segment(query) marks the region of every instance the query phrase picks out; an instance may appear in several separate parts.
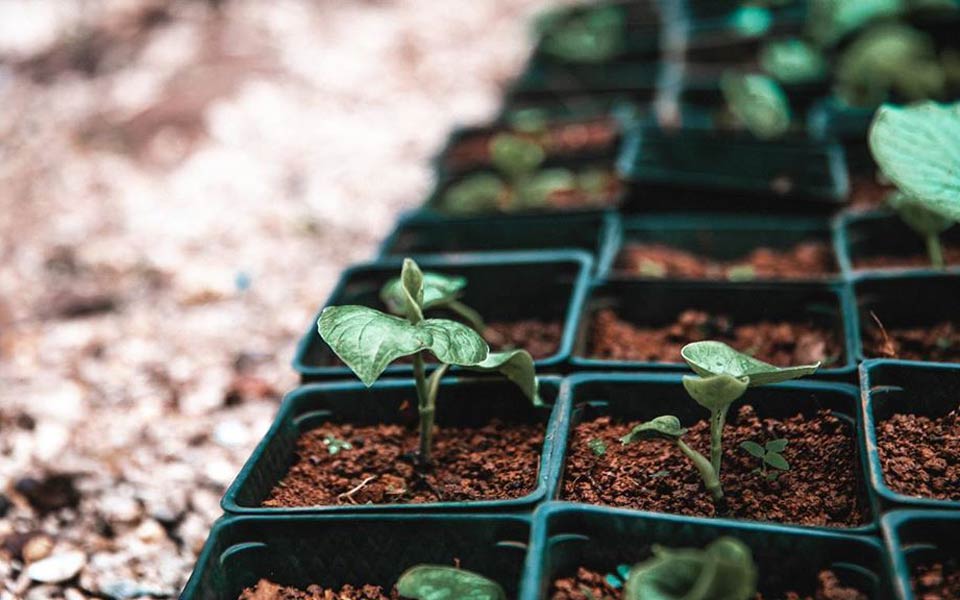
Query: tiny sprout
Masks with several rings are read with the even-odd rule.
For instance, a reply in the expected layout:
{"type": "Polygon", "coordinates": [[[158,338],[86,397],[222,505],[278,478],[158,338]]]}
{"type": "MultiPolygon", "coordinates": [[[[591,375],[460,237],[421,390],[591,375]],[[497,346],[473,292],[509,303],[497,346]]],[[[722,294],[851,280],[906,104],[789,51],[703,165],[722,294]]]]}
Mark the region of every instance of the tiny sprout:
{"type": "MultiPolygon", "coordinates": [[[[476,331],[482,334],[485,328],[484,321],[478,312],[461,302],[460,299],[467,284],[466,278],[458,276],[446,276],[438,273],[423,272],[423,310],[434,309],[446,309],[460,316],[476,331]]],[[[406,298],[401,278],[397,277],[390,280],[381,288],[380,297],[390,312],[399,316],[403,316],[407,313],[406,298]]]]}
{"type": "Polygon", "coordinates": [[[742,265],[734,265],[727,270],[726,276],[728,280],[733,282],[750,281],[757,279],[757,274],[755,269],[752,265],[746,264],[742,265]]]}
{"type": "Polygon", "coordinates": [[[326,435],[324,438],[323,443],[330,455],[336,455],[342,450],[349,450],[353,448],[352,444],[348,441],[340,439],[333,435],[326,435]]]}
{"type": "Polygon", "coordinates": [[[588,441],[587,446],[594,454],[598,456],[602,456],[606,453],[607,449],[607,445],[602,439],[598,438],[593,438],[588,441]]]}
{"type": "Polygon", "coordinates": [[[396,585],[397,592],[403,597],[415,600],[507,600],[506,593],[497,582],[470,571],[448,566],[436,565],[417,565],[404,572],[400,577],[396,585]]]}
{"type": "Polygon", "coordinates": [[[764,446],[752,441],[747,441],[741,442],[740,447],[749,454],[761,460],[760,467],[754,470],[754,473],[758,473],[766,479],[771,481],[776,480],[783,471],[788,471],[791,467],[782,454],[788,444],[788,440],[784,439],[777,439],[766,443],[764,446]],[[768,471],[768,466],[772,467],[777,470],[772,471],[768,471]]]}

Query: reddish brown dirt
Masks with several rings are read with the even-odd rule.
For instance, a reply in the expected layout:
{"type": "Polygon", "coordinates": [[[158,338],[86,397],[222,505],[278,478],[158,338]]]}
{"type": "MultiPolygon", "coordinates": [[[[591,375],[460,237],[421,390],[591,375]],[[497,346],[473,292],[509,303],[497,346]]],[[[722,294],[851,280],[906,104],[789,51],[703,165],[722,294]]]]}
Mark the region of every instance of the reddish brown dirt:
{"type": "Polygon", "coordinates": [[[305,590],[301,590],[276,584],[262,578],[254,587],[244,589],[237,600],[397,600],[401,598],[394,589],[387,595],[380,586],[364,585],[357,587],[346,585],[338,590],[324,589],[317,585],[311,585],[305,590]]]}
{"type": "Polygon", "coordinates": [[[914,593],[918,600],[960,600],[960,569],[952,561],[946,567],[941,563],[935,563],[917,566],[911,577],[911,583],[914,593]]]}
{"type": "Polygon", "coordinates": [[[960,411],[956,410],[947,415],[933,419],[923,416],[911,414],[895,414],[891,418],[877,424],[878,449],[883,470],[885,483],[893,490],[904,495],[950,500],[960,500],[960,411]]]}
{"type": "Polygon", "coordinates": [[[418,447],[417,429],[396,425],[357,426],[327,423],[302,435],[299,439],[292,466],[263,503],[267,507],[434,502],[451,501],[501,500],[521,497],[532,492],[536,486],[543,432],[542,425],[514,424],[494,420],[479,428],[440,428],[435,431],[433,466],[418,470],[413,455],[418,447]],[[353,447],[330,454],[327,437],[349,442],[353,447]]]}
{"type": "Polygon", "coordinates": [[[764,322],[737,324],[724,315],[712,316],[702,311],[690,310],[683,311],[674,323],[659,327],[640,327],[619,318],[613,309],[603,309],[596,313],[591,324],[589,343],[590,357],[599,359],[650,362],[682,362],[680,350],[686,344],[707,339],[722,341],[761,360],[780,366],[804,364],[820,361],[827,365],[840,361],[843,357],[843,351],[839,337],[835,332],[810,322],[764,322]]]}
{"type": "Polygon", "coordinates": [[[886,197],[894,188],[891,186],[880,184],[872,177],[860,176],[851,176],[851,190],[849,202],[850,208],[861,211],[876,208],[884,204],[886,197]]]}
{"type": "MultiPolygon", "coordinates": [[[[863,257],[855,257],[853,261],[853,268],[857,270],[873,270],[915,268],[931,268],[929,256],[925,253],[916,253],[907,255],[883,255],[863,257]]],[[[960,243],[944,242],[943,247],[944,260],[946,265],[951,266],[960,265],[960,243]]]]}
{"type": "Polygon", "coordinates": [[[892,358],[941,362],[960,362],[960,327],[949,321],[942,321],[926,327],[902,328],[879,327],[874,321],[865,327],[863,344],[865,353],[868,357],[881,358],[892,358]]]}
{"type": "MultiPolygon", "coordinates": [[[[724,454],[721,478],[726,496],[727,515],[734,518],[816,526],[848,527],[862,525],[867,520],[867,510],[860,492],[859,465],[854,435],[849,425],[823,410],[810,419],[799,415],[783,420],[757,418],[752,407],[742,406],[733,425],[729,422],[724,431],[724,454]],[[761,444],[781,437],[790,441],[783,455],[792,467],[772,482],[753,472],[759,465],[758,460],[739,448],[741,441],[753,440],[761,444]]],[[[575,426],[567,450],[562,499],[588,503],[694,516],[717,516],[718,512],[693,465],[672,442],[665,440],[648,440],[624,446],[618,440],[641,422],[620,422],[605,416],[575,426]],[[597,437],[606,443],[606,452],[599,456],[587,444],[597,437]]],[[[709,424],[703,420],[695,424],[683,438],[690,446],[709,456],[709,424]]]]}
{"type": "Polygon", "coordinates": [[[558,210],[573,210],[589,208],[602,208],[616,206],[619,202],[624,186],[620,179],[611,171],[608,175],[604,187],[600,193],[589,193],[579,188],[555,191],[549,196],[549,203],[552,208],[558,210]]]}
{"type": "Polygon", "coordinates": [[[497,322],[487,324],[487,328],[484,332],[484,337],[492,347],[499,351],[520,348],[527,350],[534,359],[546,358],[556,353],[560,345],[563,327],[562,323],[556,322],[546,322],[535,320],[525,320],[507,323],[497,322]]]}
{"type": "MultiPolygon", "coordinates": [[[[615,589],[607,583],[604,574],[584,568],[579,568],[575,577],[563,578],[555,581],[551,591],[550,600],[620,600],[622,596],[622,589],[615,589]]],[[[757,593],[754,600],[763,600],[767,598],[782,598],[786,600],[868,600],[867,596],[853,588],[842,586],[833,571],[825,570],[818,573],[816,590],[813,596],[792,591],[778,592],[775,597],[757,593]]]]}
{"type": "Polygon", "coordinates": [[[799,279],[822,278],[838,272],[831,245],[823,242],[807,241],[796,245],[786,250],[776,250],[764,247],[758,248],[738,261],[719,261],[666,245],[634,243],[627,245],[622,251],[617,262],[617,271],[622,274],[689,279],[731,279],[737,275],[735,269],[748,267],[752,269],[752,279],[799,279]]]}

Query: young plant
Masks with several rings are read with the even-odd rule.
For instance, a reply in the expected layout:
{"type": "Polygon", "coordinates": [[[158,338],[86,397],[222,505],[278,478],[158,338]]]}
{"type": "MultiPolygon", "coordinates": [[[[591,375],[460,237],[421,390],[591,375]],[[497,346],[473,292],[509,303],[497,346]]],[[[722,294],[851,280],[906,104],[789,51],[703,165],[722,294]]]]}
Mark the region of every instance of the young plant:
{"type": "Polygon", "coordinates": [[[725,72],[721,79],[720,87],[729,109],[739,122],[758,139],[767,140],[778,138],[788,131],[792,119],[789,102],[783,89],[773,78],[758,74],[744,74],[732,72],[725,72]]]}
{"type": "Polygon", "coordinates": [[[417,565],[404,572],[395,586],[400,596],[414,600],[507,600],[506,593],[498,583],[478,574],[454,567],[439,565],[417,565]]]}
{"type": "MultiPolygon", "coordinates": [[[[460,301],[467,284],[466,278],[459,276],[446,276],[439,273],[423,272],[423,303],[422,310],[441,309],[446,309],[464,318],[473,329],[482,335],[485,328],[484,321],[478,312],[460,301]]],[[[382,287],[379,295],[381,300],[392,314],[404,317],[408,312],[406,295],[401,278],[397,277],[390,280],[382,287]]]]}
{"type": "Polygon", "coordinates": [[[482,371],[498,371],[515,384],[536,405],[541,405],[532,357],[524,349],[492,353],[483,338],[468,326],[451,320],[424,318],[425,294],[424,275],[412,259],[406,258],[403,264],[400,280],[405,314],[403,318],[388,314],[366,306],[351,305],[326,307],[322,312],[318,321],[319,334],[341,360],[368,386],[372,385],[390,363],[402,357],[412,355],[420,419],[420,435],[419,456],[421,464],[428,465],[432,460],[432,438],[435,419],[436,400],[441,378],[451,365],[482,371]],[[429,351],[441,364],[427,378],[424,355],[429,351]]]}
{"type": "Polygon", "coordinates": [[[576,6],[558,8],[543,13],[536,20],[536,30],[542,36],[541,48],[545,53],[563,61],[574,63],[595,64],[612,59],[623,50],[626,32],[626,22],[622,7],[610,5],[576,6]]]}
{"type": "Polygon", "coordinates": [[[758,573],[750,549],[736,538],[722,537],[712,542],[704,549],[675,549],[658,546],[653,547],[653,558],[632,568],[624,586],[623,600],[747,600],[756,596],[758,573]]]}
{"type": "Polygon", "coordinates": [[[759,474],[766,479],[771,481],[776,480],[783,471],[787,471],[791,468],[787,460],[783,457],[782,453],[788,444],[788,440],[784,439],[779,439],[768,442],[763,446],[753,441],[745,441],[740,444],[741,449],[760,460],[760,466],[753,472],[759,474]],[[768,466],[773,468],[773,471],[768,470],[768,466]]]}
{"type": "Polygon", "coordinates": [[[893,206],[908,225],[925,239],[932,266],[940,269],[944,263],[939,234],[960,220],[960,103],[944,105],[929,101],[905,107],[885,105],[878,110],[871,125],[868,138],[871,152],[884,176],[896,185],[900,192],[890,199],[893,206]]]}

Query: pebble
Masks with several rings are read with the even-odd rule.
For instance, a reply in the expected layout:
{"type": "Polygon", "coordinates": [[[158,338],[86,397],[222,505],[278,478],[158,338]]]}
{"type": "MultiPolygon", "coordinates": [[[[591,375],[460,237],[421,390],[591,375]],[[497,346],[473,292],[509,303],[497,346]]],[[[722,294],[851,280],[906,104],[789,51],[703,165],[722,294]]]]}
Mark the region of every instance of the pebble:
{"type": "Polygon", "coordinates": [[[156,543],[166,539],[166,531],[160,523],[152,519],[147,519],[136,529],[136,534],[139,539],[145,543],[156,543]]]}
{"type": "Polygon", "coordinates": [[[44,559],[50,556],[54,546],[54,542],[52,538],[45,534],[39,534],[32,537],[23,545],[22,552],[23,560],[28,563],[33,563],[44,559]]]}
{"type": "Polygon", "coordinates": [[[103,518],[112,523],[133,523],[139,520],[142,514],[142,508],[140,504],[136,499],[129,495],[116,494],[112,494],[104,497],[100,500],[98,508],[103,518]]]}
{"type": "Polygon", "coordinates": [[[242,447],[248,444],[251,436],[249,428],[244,425],[240,422],[235,420],[228,420],[220,422],[216,425],[213,433],[214,440],[220,445],[226,447],[242,447]]]}
{"type": "Polygon", "coordinates": [[[72,551],[54,555],[29,565],[26,572],[31,580],[42,583],[61,583],[71,579],[77,575],[86,563],[86,557],[84,553],[77,551],[72,551]]]}

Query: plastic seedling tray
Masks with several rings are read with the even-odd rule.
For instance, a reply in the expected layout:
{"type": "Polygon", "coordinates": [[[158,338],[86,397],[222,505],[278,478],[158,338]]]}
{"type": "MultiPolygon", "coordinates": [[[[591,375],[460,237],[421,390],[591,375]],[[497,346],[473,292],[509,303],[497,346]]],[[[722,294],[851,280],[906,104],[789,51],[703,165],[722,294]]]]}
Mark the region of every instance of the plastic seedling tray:
{"type": "Polygon", "coordinates": [[[652,96],[655,92],[661,68],[659,62],[653,61],[632,62],[618,61],[597,65],[574,65],[549,63],[541,64],[534,62],[527,69],[511,86],[508,93],[512,96],[547,95],[584,93],[607,94],[615,93],[643,98],[652,96]]]}
{"type": "MultiPolygon", "coordinates": [[[[612,269],[600,275],[628,279],[643,277],[616,269],[623,248],[632,243],[661,244],[692,253],[700,257],[731,263],[741,260],[758,248],[764,247],[776,250],[787,250],[803,242],[816,241],[828,244],[833,248],[833,238],[829,220],[815,217],[779,218],[720,215],[662,215],[658,216],[638,216],[623,220],[621,241],[622,246],[617,248],[612,269]]],[[[809,277],[811,281],[830,281],[839,277],[836,273],[827,277],[809,277]]]]}
{"type": "MultiPolygon", "coordinates": [[[[689,398],[682,385],[682,376],[673,374],[600,373],[574,375],[564,380],[564,409],[570,412],[561,415],[556,444],[551,460],[548,495],[549,500],[560,499],[568,444],[573,427],[596,416],[609,415],[617,418],[646,421],[665,414],[676,415],[686,428],[709,416],[706,411],[689,398]]],[[[835,416],[849,422],[854,433],[861,467],[860,492],[871,520],[858,527],[825,527],[790,524],[766,524],[772,527],[789,527],[807,530],[868,534],[876,530],[877,501],[866,485],[867,465],[855,387],[847,384],[800,381],[753,388],[731,406],[728,419],[733,419],[739,407],[745,404],[753,406],[759,418],[786,418],[799,414],[810,415],[821,409],[830,410],[835,416]]],[[[718,518],[706,520],[719,523],[744,522],[718,518]]],[[[644,512],[622,509],[633,513],[644,512]]]]}
{"type": "MultiPolygon", "coordinates": [[[[844,214],[838,220],[837,234],[838,240],[837,246],[838,256],[841,267],[848,278],[870,273],[922,273],[939,274],[945,271],[932,269],[929,265],[921,266],[888,267],[878,268],[855,268],[858,261],[880,256],[901,257],[918,255],[926,256],[926,247],[923,239],[894,214],[886,210],[862,214],[844,214]]],[[[941,241],[945,244],[960,244],[960,227],[955,227],[941,235],[941,241]]],[[[946,271],[953,272],[958,269],[958,265],[947,266],[946,271]]]]}
{"type": "Polygon", "coordinates": [[[547,406],[537,408],[511,383],[503,379],[445,379],[438,394],[436,418],[439,426],[466,426],[483,424],[494,418],[526,423],[542,423],[545,434],[536,489],[527,495],[517,499],[465,502],[461,501],[415,504],[353,504],[281,508],[260,506],[293,463],[297,440],[301,434],[329,421],[356,425],[407,424],[415,428],[417,423],[415,385],[413,381],[390,380],[378,382],[368,389],[361,382],[343,382],[305,385],[287,395],[273,424],[224,495],[222,505],[226,512],[236,514],[282,515],[329,513],[333,514],[383,512],[418,514],[434,512],[522,510],[545,498],[547,492],[548,460],[553,451],[560,411],[554,407],[564,403],[559,394],[560,378],[541,377],[541,394],[547,406]]]}
{"type": "Polygon", "coordinates": [[[608,265],[619,245],[620,221],[618,213],[608,211],[565,215],[523,215],[511,217],[448,219],[439,220],[435,218],[413,215],[403,219],[381,246],[380,257],[407,256],[419,258],[425,255],[440,254],[447,255],[468,252],[566,250],[581,250],[592,255],[595,266],[608,265]]]}
{"type": "Polygon", "coordinates": [[[878,450],[876,425],[890,418],[895,414],[915,414],[934,418],[944,416],[957,408],[958,402],[956,391],[960,385],[960,369],[946,365],[894,360],[867,360],[861,367],[862,422],[868,451],[869,482],[879,499],[885,506],[896,507],[960,509],[960,500],[943,500],[906,495],[892,490],[887,484],[878,450]]]}
{"type": "Polygon", "coordinates": [[[654,127],[639,126],[628,129],[618,166],[621,175],[632,185],[625,210],[667,209],[672,210],[694,209],[715,211],[748,210],[790,214],[832,211],[847,198],[849,185],[842,147],[838,144],[795,139],[767,141],[730,138],[718,132],[690,130],[670,132],[654,127]]]}
{"type": "Polygon", "coordinates": [[[954,559],[960,554],[960,513],[952,511],[914,510],[898,510],[886,514],[881,521],[881,526],[893,583],[890,597],[899,600],[921,600],[912,592],[911,581],[911,574],[916,566],[927,562],[954,559]]]}
{"type": "Polygon", "coordinates": [[[255,585],[261,578],[302,589],[314,583],[339,589],[343,585],[377,585],[389,590],[405,570],[420,563],[453,565],[457,559],[463,567],[498,581],[512,598],[516,593],[521,577],[529,526],[526,518],[514,516],[447,515],[329,516],[244,517],[225,517],[215,523],[192,575],[181,596],[181,600],[236,600],[244,588],[255,585]]]}
{"type": "MultiPolygon", "coordinates": [[[[575,319],[586,292],[593,266],[589,255],[579,251],[556,251],[552,252],[503,252],[425,257],[418,261],[423,270],[467,277],[468,284],[462,301],[479,312],[487,322],[535,319],[562,322],[563,331],[558,348],[553,355],[536,361],[537,372],[558,368],[566,362],[572,348],[575,334],[575,319]]],[[[383,309],[378,295],[382,285],[400,273],[403,258],[397,257],[348,268],[324,306],[356,304],[383,309]]],[[[304,381],[335,378],[350,380],[356,379],[348,367],[339,364],[331,350],[321,339],[315,327],[319,311],[301,340],[294,357],[293,365],[304,381]]],[[[405,364],[392,364],[383,375],[412,377],[412,366],[405,364]]]]}
{"type": "Polygon", "coordinates": [[[843,357],[835,364],[822,366],[813,377],[821,379],[850,379],[856,374],[852,300],[845,286],[838,284],[820,284],[801,282],[743,282],[737,283],[700,281],[615,279],[592,288],[580,314],[575,348],[571,363],[576,368],[588,369],[653,370],[690,371],[679,355],[676,362],[638,362],[593,358],[589,355],[590,331],[595,313],[602,308],[613,308],[620,318],[639,326],[662,326],[673,323],[684,310],[701,310],[713,315],[720,314],[729,316],[735,324],[760,322],[766,320],[781,321],[810,321],[836,332],[843,349],[843,357]]]}
{"type": "Polygon", "coordinates": [[[881,598],[890,585],[880,544],[876,539],[833,532],[809,531],[767,524],[723,522],[714,520],[646,513],[598,507],[585,507],[563,503],[548,503],[535,512],[531,545],[524,571],[520,600],[538,600],[546,598],[552,582],[559,578],[573,576],[580,566],[604,573],[614,573],[620,564],[634,565],[651,557],[651,546],[657,544],[669,547],[703,547],[720,536],[732,536],[749,545],[758,568],[760,590],[779,590],[786,587],[810,590],[820,570],[831,569],[844,584],[857,586],[872,598],[881,598]]]}

